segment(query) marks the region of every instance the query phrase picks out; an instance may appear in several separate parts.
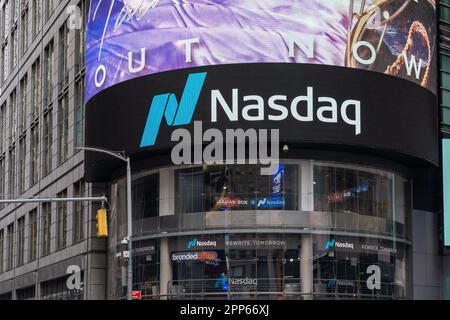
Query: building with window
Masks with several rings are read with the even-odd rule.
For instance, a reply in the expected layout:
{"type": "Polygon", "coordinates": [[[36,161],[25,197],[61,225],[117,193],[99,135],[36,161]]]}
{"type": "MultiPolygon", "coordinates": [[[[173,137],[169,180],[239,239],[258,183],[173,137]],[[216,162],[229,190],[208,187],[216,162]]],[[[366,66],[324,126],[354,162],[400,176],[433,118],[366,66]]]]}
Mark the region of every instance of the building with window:
{"type": "Polygon", "coordinates": [[[439,28],[438,38],[439,42],[439,55],[440,59],[439,64],[439,98],[442,147],[442,173],[443,190],[442,197],[444,205],[442,209],[444,218],[442,220],[434,223],[440,225],[441,235],[440,241],[444,242],[445,247],[442,252],[444,255],[441,266],[444,271],[439,280],[444,283],[443,291],[446,298],[450,300],[450,275],[449,271],[450,265],[450,253],[449,249],[450,243],[450,212],[448,209],[448,183],[450,180],[447,169],[448,165],[447,155],[450,153],[446,142],[450,137],[450,129],[449,108],[450,104],[449,100],[450,96],[450,7],[450,1],[440,0],[440,5],[438,10],[439,28]]]}
{"type": "MultiPolygon", "coordinates": [[[[84,29],[69,29],[69,9],[78,8],[82,20],[85,16],[86,0],[69,1],[41,0],[0,0],[1,18],[1,102],[0,199],[59,197],[82,197],[96,194],[94,185],[84,183],[83,153],[75,149],[83,143],[84,110],[84,29]]],[[[96,204],[84,202],[57,203],[2,204],[0,214],[0,299],[105,299],[105,240],[96,239],[95,220],[96,204]],[[79,266],[83,284],[80,289],[69,290],[66,283],[70,266],[79,266]]]]}
{"type": "Polygon", "coordinates": [[[441,140],[450,137],[450,1],[373,1],[341,0],[325,4],[320,0],[286,2],[263,0],[220,2],[213,7],[200,0],[192,4],[173,1],[152,2],[116,1],[110,12],[110,2],[95,0],[0,0],[0,199],[108,196],[108,239],[96,238],[96,212],[100,204],[87,202],[0,204],[0,299],[125,299],[128,290],[124,241],[127,236],[127,184],[124,164],[101,154],[76,150],[83,145],[124,152],[131,158],[132,178],[132,289],[141,291],[142,299],[449,299],[450,290],[450,251],[446,242],[441,140]],[[263,141],[270,152],[278,152],[278,160],[267,172],[268,162],[253,161],[252,150],[260,161],[263,141]],[[74,269],[79,271],[80,287],[73,287],[67,282],[74,269]],[[298,19],[299,11],[310,19],[298,19]],[[219,147],[209,143],[226,141],[219,147]]]}

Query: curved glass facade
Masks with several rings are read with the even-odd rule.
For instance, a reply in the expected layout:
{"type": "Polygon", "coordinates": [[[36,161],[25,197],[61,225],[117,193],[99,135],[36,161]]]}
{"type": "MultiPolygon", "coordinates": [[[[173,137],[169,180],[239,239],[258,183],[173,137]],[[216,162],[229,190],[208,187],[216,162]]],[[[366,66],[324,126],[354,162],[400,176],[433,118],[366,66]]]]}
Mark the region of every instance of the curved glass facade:
{"type": "MultiPolygon", "coordinates": [[[[133,277],[134,289],[142,290],[144,298],[163,299],[279,299],[370,298],[396,299],[409,297],[409,268],[411,201],[409,179],[394,172],[363,166],[307,160],[286,160],[269,176],[260,176],[260,167],[255,165],[202,166],[186,168],[164,168],[136,174],[133,179],[133,277]]],[[[111,269],[109,273],[110,299],[124,296],[124,266],[120,256],[120,241],[125,237],[126,223],[125,180],[121,179],[111,186],[112,210],[110,248],[111,269]]]]}

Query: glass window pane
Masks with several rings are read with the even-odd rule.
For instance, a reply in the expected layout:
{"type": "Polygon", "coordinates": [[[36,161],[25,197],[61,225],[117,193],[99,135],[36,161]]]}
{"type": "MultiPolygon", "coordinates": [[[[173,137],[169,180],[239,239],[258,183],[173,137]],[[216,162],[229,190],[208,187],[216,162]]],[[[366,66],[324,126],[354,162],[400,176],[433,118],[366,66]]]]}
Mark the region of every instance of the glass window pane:
{"type": "Polygon", "coordinates": [[[441,55],[441,60],[440,58],[441,64],[441,68],[443,71],[447,71],[450,72],[450,56],[445,55],[441,55]]]}
{"type": "Polygon", "coordinates": [[[441,84],[442,88],[450,90],[450,74],[445,73],[441,73],[441,84]]]}
{"type": "Polygon", "coordinates": [[[441,93],[441,104],[444,106],[450,107],[450,91],[442,90],[441,93]]]}

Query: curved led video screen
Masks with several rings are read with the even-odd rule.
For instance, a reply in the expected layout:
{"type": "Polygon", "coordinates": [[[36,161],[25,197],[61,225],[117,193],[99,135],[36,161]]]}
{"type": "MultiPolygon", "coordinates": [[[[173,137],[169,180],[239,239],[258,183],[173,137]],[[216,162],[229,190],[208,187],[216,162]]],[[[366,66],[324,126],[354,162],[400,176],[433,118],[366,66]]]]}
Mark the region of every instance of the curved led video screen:
{"type": "Polygon", "coordinates": [[[362,69],[379,72],[409,80],[436,93],[435,42],[436,16],[434,0],[335,0],[331,1],[315,0],[148,0],[92,0],[89,7],[87,29],[86,101],[101,91],[121,82],[146,75],[167,71],[203,66],[248,63],[297,63],[330,65],[362,69]]]}

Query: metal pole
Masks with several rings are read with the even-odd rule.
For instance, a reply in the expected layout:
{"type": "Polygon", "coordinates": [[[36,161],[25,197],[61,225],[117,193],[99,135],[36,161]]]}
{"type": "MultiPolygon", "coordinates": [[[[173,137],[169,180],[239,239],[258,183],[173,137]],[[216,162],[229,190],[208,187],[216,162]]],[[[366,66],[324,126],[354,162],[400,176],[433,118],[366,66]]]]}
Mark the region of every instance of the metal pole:
{"type": "Polygon", "coordinates": [[[36,203],[57,202],[78,202],[82,201],[99,202],[108,202],[106,196],[101,196],[103,197],[91,197],[69,198],[37,198],[15,199],[0,199],[0,203],[6,203],[4,204],[13,203],[36,203]]]}
{"type": "Polygon", "coordinates": [[[127,213],[128,247],[129,254],[128,267],[128,271],[127,294],[127,299],[130,300],[132,299],[132,282],[133,272],[132,267],[133,269],[132,262],[132,214],[131,181],[131,173],[130,158],[128,157],[126,161],[127,163],[126,176],[127,174],[127,213]]]}
{"type": "Polygon", "coordinates": [[[132,300],[132,237],[132,217],[131,178],[131,161],[129,157],[126,157],[122,154],[118,152],[100,148],[88,147],[77,147],[76,150],[82,150],[103,153],[107,154],[125,162],[127,167],[126,169],[127,181],[127,231],[128,235],[127,236],[129,257],[128,260],[127,298],[128,300],[132,300]]]}

